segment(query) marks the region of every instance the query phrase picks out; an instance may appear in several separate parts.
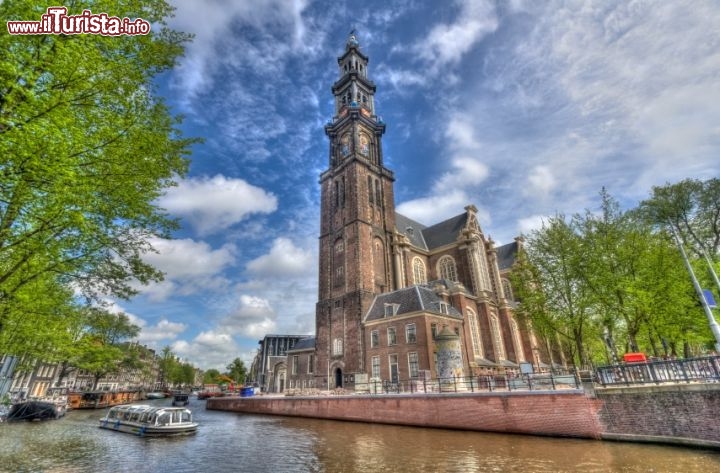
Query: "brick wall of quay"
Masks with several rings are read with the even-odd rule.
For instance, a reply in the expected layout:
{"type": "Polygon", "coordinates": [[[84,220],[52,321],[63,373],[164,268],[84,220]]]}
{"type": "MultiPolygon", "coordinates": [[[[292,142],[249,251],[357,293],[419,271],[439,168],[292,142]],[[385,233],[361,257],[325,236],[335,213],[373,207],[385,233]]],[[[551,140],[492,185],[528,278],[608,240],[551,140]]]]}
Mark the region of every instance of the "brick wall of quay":
{"type": "Polygon", "coordinates": [[[720,383],[690,383],[654,386],[639,386],[596,389],[596,398],[604,404],[600,412],[600,420],[603,426],[602,438],[606,439],[679,444],[715,448],[720,449],[720,383]]]}
{"type": "Polygon", "coordinates": [[[485,393],[402,395],[365,395],[302,397],[273,397],[267,396],[210,398],[207,402],[207,409],[259,414],[280,415],[387,424],[549,436],[589,438],[600,439],[602,431],[599,416],[600,403],[574,391],[485,393]]]}
{"type": "Polygon", "coordinates": [[[269,396],[212,398],[207,401],[207,409],[257,414],[293,416],[348,421],[534,435],[673,444],[720,449],[720,383],[700,384],[691,383],[659,386],[639,386],[581,390],[403,395],[364,395],[297,397],[273,397],[269,396]]]}

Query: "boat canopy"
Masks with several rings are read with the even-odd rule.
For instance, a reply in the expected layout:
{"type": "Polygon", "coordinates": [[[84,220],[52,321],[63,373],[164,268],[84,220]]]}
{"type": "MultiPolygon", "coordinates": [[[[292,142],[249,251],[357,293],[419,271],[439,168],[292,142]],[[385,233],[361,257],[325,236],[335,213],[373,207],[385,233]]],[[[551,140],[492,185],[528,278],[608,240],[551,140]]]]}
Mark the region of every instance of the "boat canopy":
{"type": "Polygon", "coordinates": [[[162,425],[192,422],[192,414],[190,410],[182,407],[175,407],[143,405],[127,405],[115,406],[110,409],[106,416],[107,420],[122,420],[136,422],[162,425]]]}

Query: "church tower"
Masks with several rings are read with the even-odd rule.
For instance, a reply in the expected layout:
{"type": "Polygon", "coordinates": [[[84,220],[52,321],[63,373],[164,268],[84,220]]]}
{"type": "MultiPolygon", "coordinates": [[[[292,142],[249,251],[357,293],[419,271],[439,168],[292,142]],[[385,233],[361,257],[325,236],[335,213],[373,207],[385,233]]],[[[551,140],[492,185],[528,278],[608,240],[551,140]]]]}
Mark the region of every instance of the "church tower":
{"type": "Polygon", "coordinates": [[[335,117],[324,127],[329,140],[328,169],[320,175],[321,195],[321,224],[319,244],[319,296],[316,308],[316,374],[321,388],[352,387],[356,374],[367,373],[361,321],[376,295],[394,289],[391,259],[391,237],[395,222],[393,186],[394,174],[384,166],[381,139],[386,126],[376,114],[374,96],[377,86],[368,78],[368,57],[361,51],[355,33],[351,32],[347,41],[344,54],[338,58],[338,79],[332,87],[335,103],[335,117]]]}

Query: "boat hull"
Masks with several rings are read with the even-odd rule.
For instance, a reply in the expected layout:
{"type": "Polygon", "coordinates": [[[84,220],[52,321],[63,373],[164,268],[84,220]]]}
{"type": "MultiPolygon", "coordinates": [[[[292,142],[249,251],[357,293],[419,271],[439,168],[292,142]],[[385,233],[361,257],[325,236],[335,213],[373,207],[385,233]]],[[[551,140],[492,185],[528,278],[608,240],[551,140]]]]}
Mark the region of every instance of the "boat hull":
{"type": "Polygon", "coordinates": [[[143,424],[135,423],[124,421],[109,421],[101,418],[99,427],[101,428],[136,435],[142,437],[157,437],[191,435],[197,433],[197,423],[179,426],[150,426],[143,424]]]}
{"type": "Polygon", "coordinates": [[[55,404],[51,402],[35,401],[27,401],[12,405],[7,415],[7,421],[24,421],[47,420],[57,419],[63,416],[66,411],[55,404]]]}
{"type": "Polygon", "coordinates": [[[154,406],[142,404],[112,407],[99,422],[100,428],[122,432],[144,437],[174,436],[194,434],[197,430],[198,424],[193,421],[192,413],[189,409],[181,407],[154,406]]]}

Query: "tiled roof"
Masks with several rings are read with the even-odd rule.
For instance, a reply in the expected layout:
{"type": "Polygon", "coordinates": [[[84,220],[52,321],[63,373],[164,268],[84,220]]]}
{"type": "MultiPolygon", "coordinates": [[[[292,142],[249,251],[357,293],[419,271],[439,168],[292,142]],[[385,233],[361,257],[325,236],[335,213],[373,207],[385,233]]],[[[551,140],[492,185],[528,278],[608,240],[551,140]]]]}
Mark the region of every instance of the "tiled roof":
{"type": "Polygon", "coordinates": [[[497,259],[498,267],[501,271],[505,269],[510,269],[514,263],[516,259],[518,249],[518,245],[517,241],[513,242],[496,248],[497,254],[497,259]]]}
{"type": "Polygon", "coordinates": [[[315,337],[308,337],[301,339],[296,343],[292,349],[288,350],[288,352],[295,351],[307,350],[315,348],[315,337]]]}
{"type": "Polygon", "coordinates": [[[427,244],[429,250],[455,242],[460,231],[466,226],[468,213],[463,213],[432,226],[428,227],[423,230],[423,236],[427,244]]]}
{"type": "Polygon", "coordinates": [[[398,305],[394,317],[402,314],[421,311],[437,314],[447,315],[451,317],[462,318],[462,314],[452,306],[448,305],[448,314],[442,314],[439,303],[444,301],[434,290],[435,285],[431,283],[426,285],[418,285],[378,295],[373,302],[365,317],[365,321],[380,320],[386,318],[385,313],[385,305],[392,304],[398,305]]]}
{"type": "Polygon", "coordinates": [[[407,217],[396,213],[396,227],[398,231],[405,235],[413,246],[428,251],[455,242],[460,232],[466,225],[468,214],[464,213],[428,227],[407,217]]]}
{"type": "Polygon", "coordinates": [[[426,228],[424,225],[400,214],[396,212],[395,217],[395,222],[397,230],[408,238],[411,244],[416,247],[424,250],[428,249],[424,239],[422,231],[426,228]]]}

